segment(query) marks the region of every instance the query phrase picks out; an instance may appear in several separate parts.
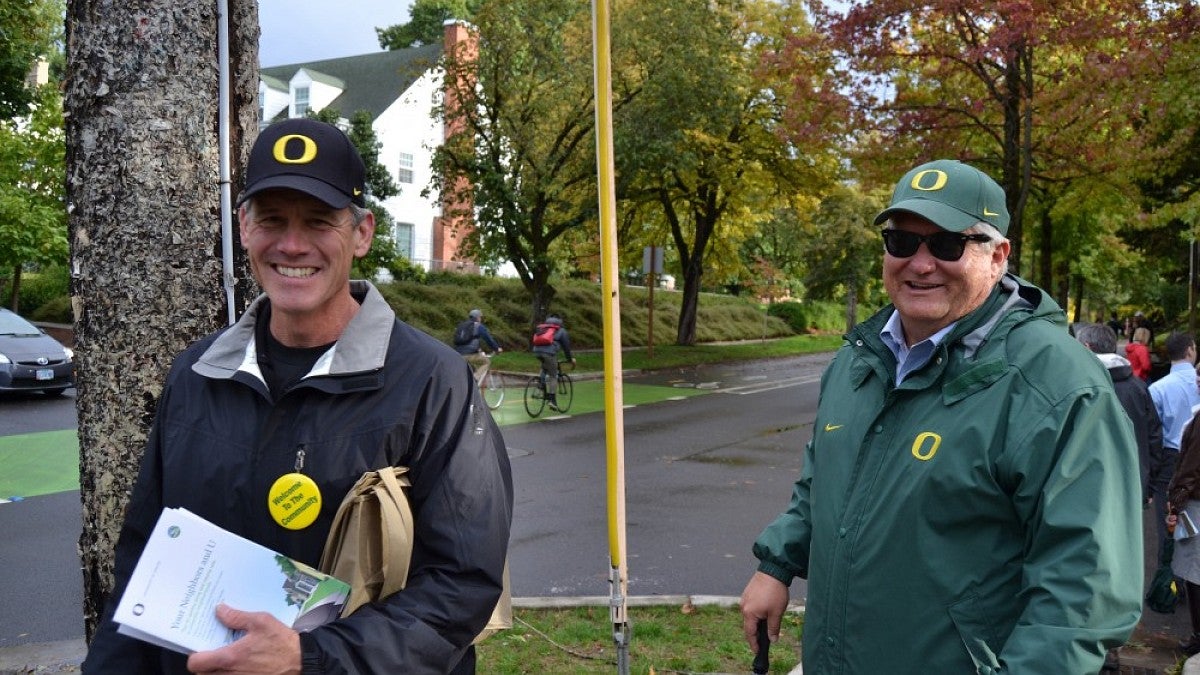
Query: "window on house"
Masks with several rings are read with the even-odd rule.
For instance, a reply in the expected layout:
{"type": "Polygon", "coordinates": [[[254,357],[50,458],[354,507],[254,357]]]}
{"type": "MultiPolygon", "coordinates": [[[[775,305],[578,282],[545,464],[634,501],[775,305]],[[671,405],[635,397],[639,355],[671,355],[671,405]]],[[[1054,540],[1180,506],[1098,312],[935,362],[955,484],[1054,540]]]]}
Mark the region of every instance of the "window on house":
{"type": "Polygon", "coordinates": [[[414,241],[414,228],[413,224],[407,223],[396,223],[393,230],[396,247],[398,252],[405,258],[411,261],[413,257],[414,241]]]}
{"type": "Polygon", "coordinates": [[[308,87],[296,87],[294,97],[294,117],[301,117],[305,116],[309,108],[309,97],[310,91],[308,87]]]}
{"type": "Polygon", "coordinates": [[[414,180],[413,172],[414,160],[413,154],[401,152],[399,155],[399,160],[398,181],[402,183],[412,184],[414,180]]]}

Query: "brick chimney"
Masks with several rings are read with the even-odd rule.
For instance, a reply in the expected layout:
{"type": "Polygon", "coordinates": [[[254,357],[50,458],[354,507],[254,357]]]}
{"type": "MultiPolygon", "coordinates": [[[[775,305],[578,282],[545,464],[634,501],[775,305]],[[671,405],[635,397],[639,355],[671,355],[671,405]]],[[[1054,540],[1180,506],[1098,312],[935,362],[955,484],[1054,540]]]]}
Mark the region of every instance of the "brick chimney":
{"type": "MultiPolygon", "coordinates": [[[[473,212],[473,204],[469,197],[456,200],[449,190],[443,190],[441,197],[442,216],[436,217],[433,228],[433,268],[476,272],[477,268],[473,259],[466,258],[459,250],[461,243],[474,229],[473,218],[456,214],[473,212]]],[[[443,52],[448,59],[473,61],[477,55],[477,41],[465,21],[451,19],[444,22],[443,52]]],[[[460,104],[456,91],[459,87],[471,84],[465,81],[451,82],[448,74],[443,89],[446,118],[443,122],[444,141],[463,130],[466,126],[456,112],[460,104]]],[[[455,192],[469,185],[464,177],[456,179],[455,192]]]]}

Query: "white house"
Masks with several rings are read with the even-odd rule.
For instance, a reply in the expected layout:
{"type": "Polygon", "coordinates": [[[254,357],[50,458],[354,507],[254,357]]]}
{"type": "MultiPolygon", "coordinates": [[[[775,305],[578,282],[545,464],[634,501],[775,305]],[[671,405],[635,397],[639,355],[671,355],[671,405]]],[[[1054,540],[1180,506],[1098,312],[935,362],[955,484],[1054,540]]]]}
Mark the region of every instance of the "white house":
{"type": "Polygon", "coordinates": [[[463,231],[443,219],[440,197],[435,190],[427,198],[420,195],[430,182],[432,153],[443,141],[447,133],[442,122],[431,114],[442,95],[442,73],[438,63],[445,49],[453,48],[457,41],[468,39],[465,25],[447,22],[444,44],[263,68],[259,85],[259,119],[263,126],[279,119],[303,116],[309,110],[319,111],[329,107],[337,111],[346,129],[353,114],[365,110],[372,116],[373,128],[380,144],[379,159],[400,189],[399,194],[382,201],[395,223],[394,237],[399,249],[407,258],[428,270],[447,268],[475,272],[473,261],[461,259],[456,248],[463,231]]]}

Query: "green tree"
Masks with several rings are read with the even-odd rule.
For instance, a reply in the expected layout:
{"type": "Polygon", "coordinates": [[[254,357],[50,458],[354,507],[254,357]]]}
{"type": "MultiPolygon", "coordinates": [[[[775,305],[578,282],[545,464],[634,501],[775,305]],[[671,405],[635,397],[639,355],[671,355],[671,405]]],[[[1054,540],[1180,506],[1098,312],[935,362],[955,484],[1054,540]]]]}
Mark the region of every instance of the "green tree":
{"type": "MultiPolygon", "coordinates": [[[[549,279],[562,265],[554,246],[564,235],[594,222],[597,208],[590,13],[587,5],[567,0],[495,0],[481,8],[476,18],[478,47],[444,55],[447,93],[437,112],[453,132],[434,154],[432,186],[451,204],[443,215],[473,220],[474,229],[462,233],[462,249],[482,264],[510,261],[531,297],[531,321],[538,321],[548,312],[556,292],[549,279]]],[[[635,94],[622,73],[614,84],[614,104],[619,107],[635,94]]]]}
{"type": "Polygon", "coordinates": [[[826,299],[845,298],[847,332],[857,323],[857,308],[860,303],[875,305],[879,299],[874,296],[881,287],[882,242],[878,227],[873,224],[874,217],[883,209],[889,195],[882,192],[862,193],[858,187],[840,186],[825,197],[807,225],[808,235],[804,240],[807,249],[809,265],[805,283],[811,296],[826,299]]]}
{"type": "Polygon", "coordinates": [[[1144,210],[1121,223],[1122,239],[1143,258],[1136,275],[1126,281],[1135,302],[1145,310],[1162,306],[1171,325],[1182,319],[1165,301],[1172,296],[1181,296],[1185,303],[1191,283],[1190,305],[1175,304],[1186,309],[1188,329],[1196,331],[1196,304],[1199,289],[1195,287],[1195,266],[1189,263],[1189,255],[1200,236],[1200,45],[1194,37],[1200,29],[1200,16],[1194,10],[1169,13],[1165,18],[1169,33],[1163,51],[1164,66],[1162,77],[1147,80],[1151,93],[1145,103],[1144,122],[1160,160],[1138,165],[1139,171],[1125,173],[1140,189],[1144,210]]]}
{"type": "Polygon", "coordinates": [[[0,119],[9,119],[24,115],[37,98],[37,92],[26,84],[30,72],[39,58],[47,58],[53,53],[58,53],[61,59],[61,50],[54,48],[55,43],[61,42],[64,6],[62,0],[4,0],[0,5],[0,100],[0,119]]]}
{"type": "Polygon", "coordinates": [[[27,264],[66,264],[68,256],[65,203],[63,198],[65,186],[65,139],[60,95],[56,85],[48,84],[37,89],[35,102],[27,119],[0,121],[0,266],[12,270],[8,306],[16,312],[19,308],[19,293],[22,267],[27,264]]]}
{"type": "Polygon", "coordinates": [[[629,201],[655,204],[660,210],[678,259],[684,287],[675,343],[682,345],[694,344],[699,294],[705,275],[728,278],[741,272],[738,251],[742,241],[752,235],[773,210],[801,190],[818,192],[830,184],[838,169],[830,149],[816,144],[801,148],[789,144],[778,132],[785,113],[780,94],[794,86],[790,73],[763,65],[781,48],[788,32],[808,30],[803,18],[792,4],[765,1],[694,3],[689,2],[635,3],[629,11],[644,12],[637,21],[656,36],[653,46],[634,47],[645,73],[643,96],[617,117],[617,155],[623,177],[618,195],[629,201]],[[723,273],[719,267],[734,265],[723,273]]]}
{"type": "MultiPolygon", "coordinates": [[[[381,201],[399,193],[400,189],[392,178],[386,167],[378,161],[381,145],[374,130],[370,113],[364,110],[355,112],[350,118],[347,134],[363,159],[366,170],[365,181],[367,206],[375,216],[376,232],[371,248],[367,255],[355,261],[352,273],[357,277],[371,279],[382,269],[392,271],[396,266],[399,254],[395,243],[393,220],[381,201]]],[[[326,107],[319,111],[309,111],[308,116],[335,125],[340,124],[342,117],[337,109],[326,107]]]]}
{"type": "Polygon", "coordinates": [[[38,0],[0,3],[0,33],[6,38],[0,41],[0,269],[10,270],[7,305],[15,311],[19,309],[22,268],[26,265],[66,264],[68,255],[65,201],[65,133],[63,127],[62,100],[57,81],[39,85],[26,81],[36,61],[61,62],[62,2],[38,0]]]}
{"type": "Polygon", "coordinates": [[[409,11],[410,19],[408,23],[398,24],[384,28],[376,28],[380,47],[389,50],[397,50],[411,47],[441,43],[443,36],[444,24],[446,20],[455,19],[471,21],[484,0],[414,0],[409,11]]]}

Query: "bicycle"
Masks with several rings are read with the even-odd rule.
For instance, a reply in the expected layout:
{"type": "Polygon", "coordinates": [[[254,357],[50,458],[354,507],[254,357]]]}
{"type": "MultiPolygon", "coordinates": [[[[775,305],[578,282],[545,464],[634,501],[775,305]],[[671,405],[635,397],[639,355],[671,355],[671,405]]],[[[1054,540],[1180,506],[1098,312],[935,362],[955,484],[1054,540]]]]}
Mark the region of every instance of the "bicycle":
{"type": "Polygon", "coordinates": [[[489,409],[496,410],[502,405],[505,395],[502,378],[494,373],[490,367],[490,359],[495,355],[484,352],[478,352],[488,359],[488,363],[479,369],[483,371],[483,376],[476,378],[476,382],[479,387],[485,403],[489,409]]]}
{"type": "MultiPolygon", "coordinates": [[[[531,417],[536,418],[541,414],[547,403],[547,394],[545,385],[547,374],[543,368],[539,374],[531,377],[524,388],[524,404],[527,414],[531,417]]],[[[563,367],[571,363],[567,361],[560,361],[557,379],[556,406],[558,412],[567,413],[573,401],[573,380],[563,367]]]]}

